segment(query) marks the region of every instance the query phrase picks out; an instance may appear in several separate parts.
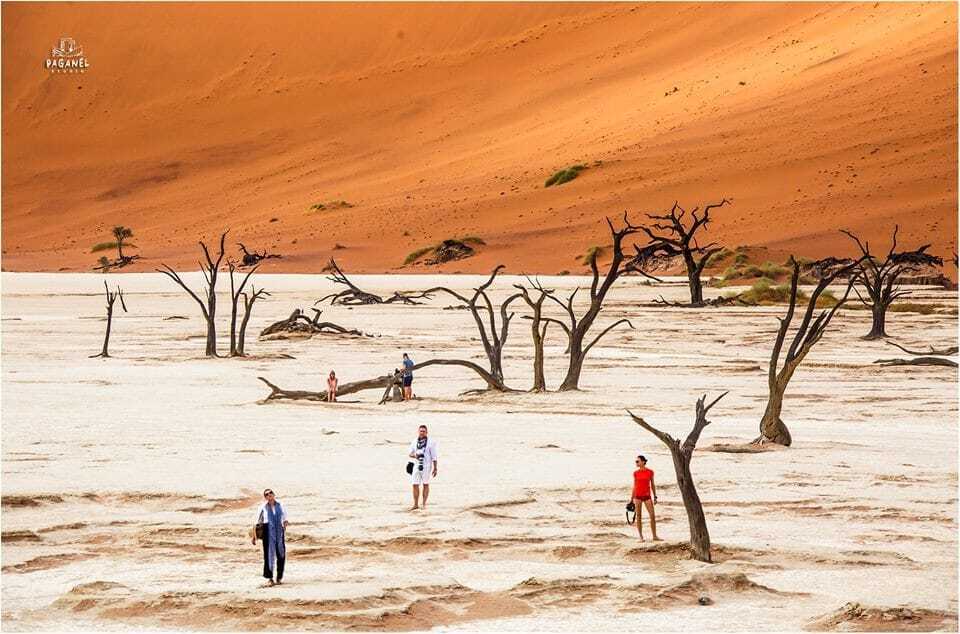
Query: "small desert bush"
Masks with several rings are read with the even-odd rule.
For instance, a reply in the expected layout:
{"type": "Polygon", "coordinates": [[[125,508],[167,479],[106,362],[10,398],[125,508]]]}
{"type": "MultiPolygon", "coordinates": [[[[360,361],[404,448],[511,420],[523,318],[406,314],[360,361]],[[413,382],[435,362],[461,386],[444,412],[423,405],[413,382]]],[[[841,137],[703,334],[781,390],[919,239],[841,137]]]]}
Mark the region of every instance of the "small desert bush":
{"type": "Polygon", "coordinates": [[[468,236],[443,240],[438,243],[429,246],[416,249],[407,255],[404,261],[404,265],[408,265],[415,262],[425,255],[435,250],[445,242],[458,242],[480,246],[486,245],[486,243],[482,238],[475,236],[468,236]]]}
{"type": "Polygon", "coordinates": [[[586,166],[578,164],[556,172],[549,178],[545,182],[544,186],[549,187],[566,183],[578,177],[579,172],[586,168],[586,166]]]}
{"type": "Polygon", "coordinates": [[[938,311],[938,306],[935,304],[908,302],[899,302],[890,305],[888,308],[888,312],[903,313],[916,313],[924,315],[936,314],[938,311]]]}
{"type": "Polygon", "coordinates": [[[117,248],[117,242],[104,242],[96,244],[92,247],[91,252],[93,253],[106,250],[112,250],[117,248]]]}
{"type": "Polygon", "coordinates": [[[591,261],[594,257],[598,258],[602,255],[603,251],[603,247],[594,245],[590,247],[582,258],[582,262],[585,266],[589,266],[591,261]]]}
{"type": "Polygon", "coordinates": [[[317,203],[310,206],[310,210],[320,211],[351,208],[355,206],[351,203],[344,200],[334,200],[332,201],[317,203]]]}
{"type": "Polygon", "coordinates": [[[404,265],[408,265],[414,262],[433,250],[434,250],[435,246],[430,246],[417,249],[407,255],[404,261],[404,265]]]}
{"type": "Polygon", "coordinates": [[[723,281],[727,282],[738,279],[759,278],[768,278],[772,280],[776,280],[786,276],[791,272],[788,268],[769,261],[759,265],[750,265],[739,263],[735,260],[735,264],[727,267],[722,274],[723,281]]]}

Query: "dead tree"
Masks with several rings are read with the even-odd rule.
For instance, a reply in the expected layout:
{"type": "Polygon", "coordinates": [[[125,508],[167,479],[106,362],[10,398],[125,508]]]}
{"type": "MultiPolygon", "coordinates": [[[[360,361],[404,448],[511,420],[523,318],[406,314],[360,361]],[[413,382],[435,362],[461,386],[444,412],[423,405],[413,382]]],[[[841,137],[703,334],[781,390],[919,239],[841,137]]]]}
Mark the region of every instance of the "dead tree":
{"type": "Polygon", "coordinates": [[[661,257],[682,257],[686,268],[691,299],[690,306],[699,307],[704,305],[701,275],[710,257],[723,249],[718,243],[713,242],[700,246],[695,234],[702,229],[706,232],[710,219],[710,211],[730,203],[726,198],[720,202],[709,204],[703,208],[702,215],[697,215],[701,210],[697,206],[690,212],[690,225],[684,223],[687,213],[676,201],[668,214],[647,214],[648,218],[654,222],[640,228],[650,238],[650,246],[660,247],[661,257]]]}
{"type": "Polygon", "coordinates": [[[870,332],[863,338],[869,340],[888,337],[885,331],[885,324],[887,309],[895,300],[909,294],[909,290],[901,290],[898,283],[899,278],[906,274],[913,273],[928,267],[944,265],[942,258],[928,254],[929,243],[911,251],[896,251],[899,226],[894,229],[891,247],[883,261],[871,254],[869,242],[862,241],[849,230],[841,230],[856,243],[862,254],[857,270],[860,281],[868,297],[863,296],[855,286],[854,290],[861,302],[872,311],[872,326],[870,332]]]}
{"type": "Polygon", "coordinates": [[[814,318],[817,301],[823,292],[836,278],[849,276],[856,268],[859,261],[848,261],[837,265],[820,280],[809,298],[803,317],[780,366],[781,353],[795,312],[800,274],[800,265],[791,255],[790,262],[792,269],[790,299],[786,317],[778,318],[780,323],[768,368],[768,402],[760,423],[760,435],[752,444],[774,443],[789,447],[793,440],[781,417],[784,393],[793,374],[814,345],[819,342],[836,312],[848,299],[851,289],[856,281],[856,275],[850,276],[845,293],[829,311],[823,311],[814,318]]]}
{"type": "MultiPolygon", "coordinates": [[[[349,394],[372,389],[386,389],[384,396],[381,400],[381,404],[388,400],[387,395],[399,378],[402,378],[402,372],[395,369],[390,373],[380,376],[339,385],[337,389],[337,396],[349,394]]],[[[487,390],[497,390],[504,391],[500,387],[503,382],[498,380],[482,367],[469,361],[454,359],[431,359],[412,366],[411,370],[415,371],[433,365],[456,366],[468,368],[483,378],[487,385],[487,390]]],[[[289,390],[283,389],[263,377],[256,377],[271,389],[271,393],[266,397],[264,401],[281,400],[303,400],[323,402],[327,401],[327,391],[289,390]]]]}
{"type": "Polygon", "coordinates": [[[915,357],[914,358],[906,359],[878,359],[874,363],[885,367],[890,366],[902,366],[906,365],[921,366],[927,366],[958,367],[957,362],[944,357],[957,355],[958,351],[958,346],[949,346],[939,351],[931,346],[929,351],[918,351],[910,350],[893,342],[886,342],[915,357]]]}
{"type": "Polygon", "coordinates": [[[708,405],[705,405],[706,394],[696,401],[696,417],[694,425],[683,444],[668,434],[653,427],[642,418],[628,411],[635,422],[658,438],[667,446],[671,453],[678,485],[688,520],[690,536],[690,545],[692,556],[696,560],[711,563],[710,538],[701,502],[691,473],[690,464],[693,453],[702,431],[711,422],[706,417],[710,409],[729,392],[724,392],[708,405]]]}
{"type": "Polygon", "coordinates": [[[316,301],[314,305],[321,303],[329,299],[332,305],[355,305],[390,304],[398,302],[410,305],[418,305],[423,303],[415,300],[430,298],[428,293],[405,292],[395,291],[393,295],[386,298],[364,291],[352,283],[332,257],[325,270],[331,270],[332,274],[326,278],[334,283],[348,286],[345,290],[327,295],[316,301]]]}
{"type": "Polygon", "coordinates": [[[315,314],[312,319],[306,316],[301,309],[297,307],[288,318],[273,323],[261,331],[260,337],[283,338],[284,335],[293,335],[307,337],[317,334],[333,334],[368,337],[375,336],[356,329],[349,329],[332,322],[322,322],[318,319],[323,312],[317,309],[312,309],[315,314]]]}
{"type": "Polygon", "coordinates": [[[240,325],[239,332],[237,339],[237,348],[238,356],[245,356],[245,337],[246,329],[252,313],[252,309],[255,301],[261,297],[270,295],[271,294],[263,289],[258,290],[251,284],[251,292],[249,295],[245,292],[240,294],[243,300],[244,306],[244,315],[240,325]]]}
{"type": "Polygon", "coordinates": [[[447,287],[435,287],[423,292],[426,297],[441,291],[459,300],[471,313],[479,332],[481,341],[489,364],[489,372],[474,363],[461,360],[434,360],[434,363],[453,365],[459,365],[473,369],[484,378],[490,390],[501,391],[513,391],[504,384],[503,361],[503,350],[509,334],[509,324],[515,314],[508,312],[510,304],[523,296],[519,292],[508,297],[501,303],[498,311],[495,310],[487,291],[505,265],[497,265],[485,283],[475,289],[473,294],[469,298],[447,287]],[[497,311],[500,316],[500,324],[497,326],[497,311]]]}
{"type": "Polygon", "coordinates": [[[252,253],[248,251],[244,244],[238,242],[237,244],[240,248],[243,254],[243,255],[240,267],[242,267],[258,265],[263,259],[280,258],[281,256],[277,254],[268,254],[265,248],[262,253],[258,253],[255,249],[252,253]]]}
{"type": "Polygon", "coordinates": [[[559,325],[568,336],[568,368],[564,379],[559,388],[560,391],[578,390],[580,377],[585,359],[590,350],[608,333],[619,325],[626,323],[632,330],[633,326],[628,319],[621,319],[608,326],[595,337],[587,342],[586,338],[602,308],[607,294],[618,278],[628,271],[639,271],[635,264],[637,257],[626,262],[623,250],[623,238],[638,232],[640,228],[629,223],[626,212],[623,219],[624,227],[616,229],[610,219],[606,219],[613,240],[611,261],[605,274],[601,276],[597,262],[597,252],[593,251],[590,255],[589,263],[592,274],[592,280],[590,288],[590,306],[579,318],[574,307],[575,298],[581,287],[576,288],[564,301],[551,294],[547,297],[562,308],[566,314],[566,322],[550,317],[542,317],[543,321],[559,325]]]}
{"type": "Polygon", "coordinates": [[[230,339],[230,352],[229,356],[234,357],[239,356],[243,356],[242,346],[238,346],[237,329],[238,309],[238,305],[241,299],[241,295],[244,295],[244,289],[249,279],[257,269],[260,264],[254,264],[250,270],[245,274],[238,288],[235,284],[234,273],[237,267],[232,260],[228,262],[228,268],[230,280],[231,304],[230,339]]]}
{"type": "Polygon", "coordinates": [[[545,289],[538,280],[534,281],[527,277],[532,289],[539,292],[539,296],[535,300],[531,295],[530,290],[526,287],[519,284],[513,286],[521,291],[521,297],[532,310],[532,315],[523,317],[531,321],[531,335],[534,348],[534,360],[533,364],[534,378],[532,392],[546,392],[546,385],[544,369],[544,343],[547,329],[549,322],[542,319],[543,302],[555,291],[549,289],[545,289]]]}
{"type": "Polygon", "coordinates": [[[201,263],[201,271],[207,284],[206,295],[206,303],[181,279],[177,272],[167,265],[162,265],[163,269],[155,269],[159,272],[169,277],[188,293],[199,305],[207,326],[206,343],[206,357],[217,357],[216,324],[216,287],[219,269],[224,256],[224,244],[227,230],[220,237],[218,257],[214,261],[204,241],[199,242],[203,252],[206,263],[201,263]]]}
{"type": "Polygon", "coordinates": [[[91,355],[91,358],[101,357],[105,358],[109,358],[108,348],[111,332],[113,311],[115,301],[119,299],[123,311],[127,312],[120,287],[118,286],[116,292],[110,292],[106,280],[104,282],[107,304],[107,311],[106,330],[102,350],[99,354],[91,355]]]}

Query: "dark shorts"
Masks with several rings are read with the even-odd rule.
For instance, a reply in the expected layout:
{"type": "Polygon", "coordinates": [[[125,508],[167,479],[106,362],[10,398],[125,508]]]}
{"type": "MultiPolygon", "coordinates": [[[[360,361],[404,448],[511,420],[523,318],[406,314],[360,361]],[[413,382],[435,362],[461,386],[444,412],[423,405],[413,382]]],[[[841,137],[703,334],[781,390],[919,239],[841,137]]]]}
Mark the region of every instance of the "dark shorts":
{"type": "Polygon", "coordinates": [[[408,387],[412,386],[413,377],[414,376],[411,375],[407,376],[403,376],[403,385],[404,387],[408,387]]]}
{"type": "Polygon", "coordinates": [[[635,496],[634,499],[639,500],[637,501],[643,502],[647,501],[651,499],[649,495],[645,495],[647,496],[635,496]]]}

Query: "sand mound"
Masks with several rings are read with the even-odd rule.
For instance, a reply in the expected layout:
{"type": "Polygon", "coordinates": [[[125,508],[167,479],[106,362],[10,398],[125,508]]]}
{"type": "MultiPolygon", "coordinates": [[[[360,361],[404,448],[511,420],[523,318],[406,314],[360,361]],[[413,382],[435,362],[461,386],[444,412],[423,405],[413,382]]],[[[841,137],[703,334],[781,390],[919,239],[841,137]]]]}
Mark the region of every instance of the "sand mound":
{"type": "Polygon", "coordinates": [[[847,603],[842,607],[811,622],[806,629],[812,631],[900,632],[957,631],[958,620],[957,614],[944,611],[902,607],[890,608],[867,607],[857,603],[847,603]]]}

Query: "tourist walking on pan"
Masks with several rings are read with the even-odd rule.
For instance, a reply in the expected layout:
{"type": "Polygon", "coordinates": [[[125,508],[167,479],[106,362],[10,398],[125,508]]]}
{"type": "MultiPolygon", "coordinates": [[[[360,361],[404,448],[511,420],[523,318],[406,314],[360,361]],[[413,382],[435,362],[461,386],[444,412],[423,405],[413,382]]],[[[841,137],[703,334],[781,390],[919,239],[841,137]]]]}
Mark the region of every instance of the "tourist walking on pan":
{"type": "Polygon", "coordinates": [[[336,394],[338,386],[338,380],[333,370],[331,370],[327,380],[327,402],[336,402],[336,394]]]}
{"type": "Polygon", "coordinates": [[[414,363],[410,358],[407,353],[403,353],[403,396],[404,400],[411,400],[413,397],[412,387],[413,377],[413,369],[414,363]]]}
{"type": "Polygon", "coordinates": [[[262,538],[264,559],[263,575],[268,581],[270,586],[282,583],[285,563],[285,530],[288,524],[287,514],[271,489],[266,489],[263,494],[265,501],[258,511],[257,519],[252,542],[255,546],[258,535],[262,538]]]}
{"type": "Polygon", "coordinates": [[[428,437],[428,428],[422,424],[418,429],[418,438],[411,443],[409,454],[411,461],[407,466],[407,471],[411,477],[413,496],[413,506],[410,510],[425,509],[429,495],[431,478],[437,476],[438,468],[438,455],[436,442],[428,437]],[[420,499],[421,485],[422,487],[422,503],[420,499]]]}
{"type": "Polygon", "coordinates": [[[640,540],[643,541],[642,520],[642,510],[645,505],[649,513],[652,537],[654,541],[661,541],[656,532],[656,520],[654,506],[657,500],[654,478],[654,472],[646,467],[647,461],[643,455],[638,455],[636,459],[637,470],[633,473],[634,481],[631,501],[634,505],[636,514],[635,519],[640,540]]]}

